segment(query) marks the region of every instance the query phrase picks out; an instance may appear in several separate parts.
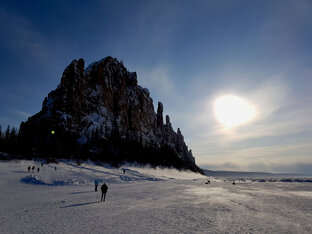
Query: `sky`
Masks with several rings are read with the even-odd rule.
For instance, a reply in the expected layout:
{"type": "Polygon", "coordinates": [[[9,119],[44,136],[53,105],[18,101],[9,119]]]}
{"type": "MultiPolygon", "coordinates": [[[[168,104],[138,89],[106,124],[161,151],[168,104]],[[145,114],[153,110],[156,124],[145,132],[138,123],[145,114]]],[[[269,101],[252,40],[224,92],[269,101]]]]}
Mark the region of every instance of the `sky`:
{"type": "Polygon", "coordinates": [[[173,127],[181,129],[187,145],[191,148],[197,164],[201,167],[214,170],[257,171],[284,173],[312,173],[312,165],[312,4],[312,0],[277,0],[273,1],[225,0],[216,1],[210,0],[148,0],[74,1],[70,0],[62,1],[33,0],[29,1],[0,0],[0,124],[3,130],[8,125],[17,127],[30,116],[40,111],[44,97],[59,84],[64,69],[74,59],[84,58],[86,65],[110,55],[122,61],[128,70],[137,72],[139,85],[148,88],[156,106],[159,100],[164,104],[164,114],[169,114],[173,127]],[[216,100],[225,95],[234,95],[247,102],[255,112],[251,119],[237,126],[231,127],[224,126],[216,116],[215,107],[216,100]]]}

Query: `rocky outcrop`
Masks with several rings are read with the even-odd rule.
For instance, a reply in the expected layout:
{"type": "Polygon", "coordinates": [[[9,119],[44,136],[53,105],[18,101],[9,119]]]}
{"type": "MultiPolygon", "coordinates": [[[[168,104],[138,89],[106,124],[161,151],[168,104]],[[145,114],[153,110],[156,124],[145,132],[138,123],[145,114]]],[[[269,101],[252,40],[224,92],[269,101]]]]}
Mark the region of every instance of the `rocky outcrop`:
{"type": "Polygon", "coordinates": [[[26,122],[21,124],[20,131],[29,152],[57,157],[85,157],[94,158],[98,160],[115,162],[126,161],[135,161],[157,165],[172,166],[199,171],[191,152],[186,145],[180,129],[175,132],[172,128],[168,114],[164,125],[163,116],[163,103],[158,103],[157,113],[155,113],[153,102],[148,90],[137,85],[137,76],[135,72],[130,72],[115,58],[107,57],[84,68],[84,59],[75,60],[64,70],[60,85],[44,99],[41,112],[29,118],[26,122]]]}

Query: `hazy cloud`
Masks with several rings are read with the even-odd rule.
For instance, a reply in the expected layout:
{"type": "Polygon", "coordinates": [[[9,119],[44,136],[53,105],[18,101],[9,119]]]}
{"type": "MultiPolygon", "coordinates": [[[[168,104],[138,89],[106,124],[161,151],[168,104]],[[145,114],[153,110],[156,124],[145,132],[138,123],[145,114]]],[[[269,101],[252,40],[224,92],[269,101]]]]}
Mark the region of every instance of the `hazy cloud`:
{"type": "Polygon", "coordinates": [[[39,62],[43,62],[47,63],[51,56],[51,52],[48,45],[48,39],[41,33],[35,29],[31,21],[19,14],[13,11],[4,8],[0,5],[0,45],[6,49],[9,49],[12,53],[14,55],[24,59],[26,63],[35,59],[39,62]]]}
{"type": "Polygon", "coordinates": [[[30,113],[18,110],[15,110],[14,113],[15,113],[21,117],[25,119],[26,119],[32,115],[30,113]]]}
{"type": "Polygon", "coordinates": [[[211,164],[207,163],[202,165],[203,168],[213,170],[237,171],[247,171],[260,172],[283,173],[298,173],[302,174],[311,175],[312,168],[312,164],[311,160],[309,161],[301,161],[301,163],[299,159],[299,162],[288,162],[286,163],[281,161],[277,162],[273,162],[273,163],[268,161],[266,162],[260,161],[248,164],[244,164],[238,163],[227,162],[216,164],[211,164]]]}
{"type": "Polygon", "coordinates": [[[175,95],[173,95],[175,84],[170,78],[169,72],[167,67],[160,65],[157,66],[148,69],[144,68],[140,69],[137,69],[138,76],[140,85],[144,87],[148,87],[149,90],[160,99],[170,99],[168,98],[175,95]]]}
{"type": "MultiPolygon", "coordinates": [[[[285,78],[288,74],[280,74],[268,78],[262,83],[257,85],[254,89],[250,89],[246,92],[234,93],[250,102],[256,106],[257,114],[255,118],[247,124],[230,129],[226,129],[221,126],[214,117],[212,106],[216,96],[210,96],[205,100],[201,102],[202,109],[198,108],[199,114],[196,118],[197,131],[193,133],[190,142],[199,165],[210,165],[212,169],[221,168],[224,170],[247,170],[256,169],[255,162],[262,162],[261,167],[259,165],[258,170],[269,171],[278,171],[277,164],[283,164],[285,160],[293,160],[292,164],[295,165],[296,161],[307,161],[312,154],[312,149],[310,142],[312,139],[312,131],[310,127],[312,124],[312,107],[308,104],[312,101],[308,99],[303,100],[292,95],[290,85],[285,78]],[[307,135],[302,139],[298,139],[298,134],[302,135],[307,135]]],[[[291,165],[283,168],[296,168],[291,165]]]]}

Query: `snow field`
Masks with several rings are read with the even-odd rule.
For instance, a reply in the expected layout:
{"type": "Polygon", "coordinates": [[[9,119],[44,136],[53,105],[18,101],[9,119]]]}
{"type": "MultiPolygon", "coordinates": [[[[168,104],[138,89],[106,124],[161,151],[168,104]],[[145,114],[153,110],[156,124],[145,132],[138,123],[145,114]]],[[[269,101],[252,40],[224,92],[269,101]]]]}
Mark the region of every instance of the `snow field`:
{"type": "Polygon", "coordinates": [[[40,162],[26,161],[9,162],[0,162],[0,233],[312,233],[312,187],[311,183],[254,182],[250,181],[233,185],[227,180],[210,178],[192,173],[181,172],[171,169],[159,169],[141,168],[133,166],[124,166],[126,173],[119,169],[97,166],[90,164],[83,164],[79,166],[73,162],[64,161],[58,164],[46,164],[41,168],[40,162]],[[107,202],[100,202],[100,192],[95,192],[93,183],[97,179],[108,184],[107,202]],[[35,165],[40,167],[40,173],[27,172],[28,165],[35,165]],[[205,184],[207,178],[211,181],[210,185],[205,184]],[[53,169],[57,165],[57,172],[53,169]]]}

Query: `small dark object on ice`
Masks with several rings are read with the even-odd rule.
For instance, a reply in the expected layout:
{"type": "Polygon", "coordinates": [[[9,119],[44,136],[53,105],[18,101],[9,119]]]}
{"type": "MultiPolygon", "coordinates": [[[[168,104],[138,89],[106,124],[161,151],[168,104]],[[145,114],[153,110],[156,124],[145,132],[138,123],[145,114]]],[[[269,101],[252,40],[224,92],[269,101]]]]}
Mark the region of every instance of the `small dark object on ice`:
{"type": "Polygon", "coordinates": [[[38,166],[37,171],[39,174],[40,169],[38,166]]]}
{"type": "Polygon", "coordinates": [[[106,184],[104,183],[101,187],[102,194],[101,197],[101,201],[104,201],[105,203],[105,199],[108,188],[106,184]]]}
{"type": "Polygon", "coordinates": [[[123,173],[124,175],[126,170],[124,169],[123,169],[123,173]]]}
{"type": "Polygon", "coordinates": [[[210,184],[210,180],[207,180],[208,181],[204,183],[206,184],[210,184]]]}
{"type": "Polygon", "coordinates": [[[55,172],[57,169],[57,167],[55,167],[55,172]]]}
{"type": "Polygon", "coordinates": [[[232,184],[235,185],[235,181],[233,181],[232,184]]]}
{"type": "Polygon", "coordinates": [[[34,171],[35,167],[34,165],[32,168],[32,171],[34,171]]]}
{"type": "Polygon", "coordinates": [[[28,168],[28,172],[30,172],[31,167],[29,165],[28,168]]]}

